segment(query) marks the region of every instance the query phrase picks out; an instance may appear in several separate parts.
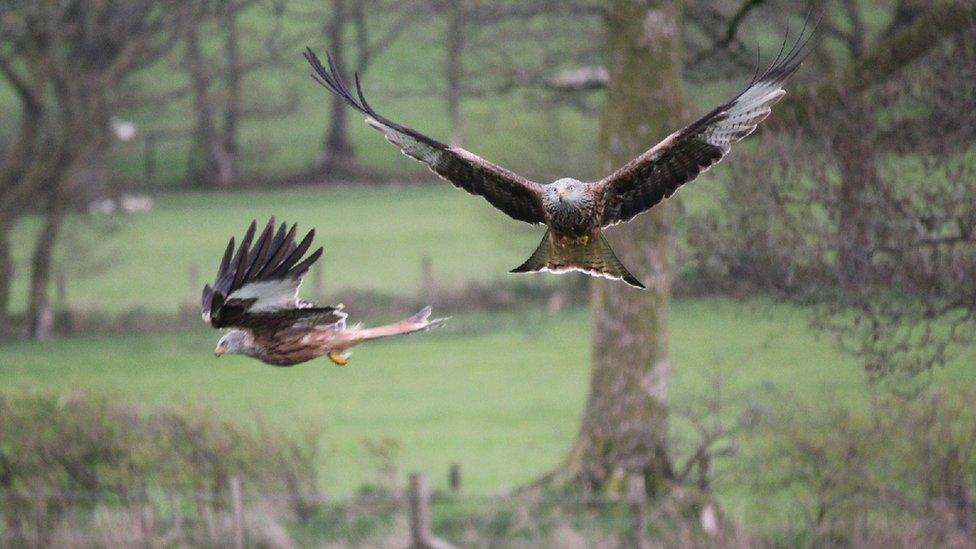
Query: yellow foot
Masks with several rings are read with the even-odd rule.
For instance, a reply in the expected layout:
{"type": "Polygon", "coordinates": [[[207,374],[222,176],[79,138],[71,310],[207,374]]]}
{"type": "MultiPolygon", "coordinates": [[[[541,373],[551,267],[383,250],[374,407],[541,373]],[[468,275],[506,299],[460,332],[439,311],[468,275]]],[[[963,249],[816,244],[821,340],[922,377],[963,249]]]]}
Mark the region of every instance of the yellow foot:
{"type": "Polygon", "coordinates": [[[348,354],[343,352],[330,352],[327,356],[332,362],[338,366],[344,366],[348,364],[348,354]]]}

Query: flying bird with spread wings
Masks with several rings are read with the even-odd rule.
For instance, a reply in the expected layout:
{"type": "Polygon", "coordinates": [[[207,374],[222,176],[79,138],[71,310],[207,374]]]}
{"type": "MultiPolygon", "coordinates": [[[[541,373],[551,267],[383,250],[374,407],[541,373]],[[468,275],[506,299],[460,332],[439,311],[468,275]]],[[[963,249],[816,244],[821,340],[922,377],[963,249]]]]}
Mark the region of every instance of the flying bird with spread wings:
{"type": "Polygon", "coordinates": [[[545,224],[548,229],[538,247],[528,260],[510,272],[557,272],[580,271],[591,275],[621,280],[634,287],[645,288],[616,257],[603,233],[603,229],[632,219],[673,195],[680,186],[692,180],[725,157],[734,143],[751,134],[770,113],[772,106],[785,94],[783,83],[794,73],[806,56],[811,35],[802,32],[789,52],[785,47],[766,71],[756,77],[740,94],[664,140],[602,180],[589,183],[565,177],[545,186],[487,161],[464,149],[442,143],[378,114],[365,99],[357,73],[355,80],[355,95],[347,86],[330,54],[327,69],[309,48],[303,53],[314,71],[312,78],[366,116],[366,123],[381,132],[406,155],[424,163],[436,174],[469,193],[482,196],[495,207],[514,219],[532,224],[545,224]]]}
{"type": "Polygon", "coordinates": [[[314,237],[313,229],[296,245],[297,223],[289,228],[283,222],[276,232],[273,217],[255,242],[256,222],[252,222],[235,254],[235,242],[232,237],[224,253],[214,284],[205,286],[202,297],[202,318],[214,327],[228,330],[220,339],[215,350],[217,356],[225,354],[242,354],[275,366],[290,366],[325,356],[339,366],[347,364],[351,348],[366,341],[428,330],[443,323],[445,319],[430,320],[431,308],[427,307],[413,316],[392,324],[367,329],[358,324],[348,328],[342,305],[321,307],[297,298],[302,278],[323,253],[320,247],[305,258],[314,237]]]}

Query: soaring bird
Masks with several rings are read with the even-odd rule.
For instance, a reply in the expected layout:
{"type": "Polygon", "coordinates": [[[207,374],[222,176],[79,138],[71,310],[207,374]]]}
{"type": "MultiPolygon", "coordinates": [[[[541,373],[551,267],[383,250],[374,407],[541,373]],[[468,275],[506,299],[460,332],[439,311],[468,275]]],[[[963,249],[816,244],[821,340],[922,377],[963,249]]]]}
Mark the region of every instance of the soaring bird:
{"type": "Polygon", "coordinates": [[[202,318],[214,327],[229,329],[218,341],[214,354],[242,354],[275,366],[290,366],[325,356],[339,366],[347,364],[351,348],[366,341],[427,330],[443,323],[444,319],[430,320],[431,307],[427,307],[411,317],[389,325],[366,329],[359,325],[348,327],[342,305],[323,307],[301,300],[297,296],[303,276],[322,254],[322,247],[305,257],[314,237],[313,229],[296,246],[297,223],[289,229],[283,222],[275,233],[273,217],[252,247],[257,225],[253,221],[236,251],[233,237],[227,245],[213,286],[205,285],[202,297],[202,318]]]}
{"type": "Polygon", "coordinates": [[[313,79],[366,116],[366,123],[381,132],[406,155],[424,163],[436,174],[469,193],[482,196],[495,207],[514,219],[532,224],[544,223],[548,229],[538,247],[528,260],[510,272],[575,271],[624,281],[634,287],[645,288],[616,257],[603,233],[603,228],[628,221],[674,194],[677,189],[717,163],[729,152],[732,144],[751,134],[785,93],[782,85],[796,70],[806,56],[810,37],[803,32],[788,52],[785,47],[766,71],[757,75],[741,93],[684,128],[671,134],[661,142],[603,179],[595,182],[584,182],[571,178],[562,178],[546,185],[539,184],[485,160],[462,148],[445,144],[382,116],[365,100],[357,73],[354,95],[343,79],[329,54],[327,70],[310,48],[303,53],[313,70],[313,79]]]}

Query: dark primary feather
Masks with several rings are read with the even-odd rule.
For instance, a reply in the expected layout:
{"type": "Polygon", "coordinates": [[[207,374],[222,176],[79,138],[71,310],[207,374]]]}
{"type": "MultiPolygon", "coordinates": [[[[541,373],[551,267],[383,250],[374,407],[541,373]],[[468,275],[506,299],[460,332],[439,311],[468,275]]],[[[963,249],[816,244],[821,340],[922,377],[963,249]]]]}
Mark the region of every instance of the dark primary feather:
{"type": "Polygon", "coordinates": [[[604,208],[601,224],[605,226],[627,221],[672,195],[680,186],[692,180],[718,162],[730,151],[731,144],[751,134],[759,123],[768,116],[771,107],[783,94],[781,86],[796,70],[809,52],[808,44],[816,31],[807,34],[805,25],[793,47],[786,51],[786,41],[778,56],[764,73],[758,74],[740,94],[671,136],[604,179],[594,184],[594,191],[602,196],[604,208]]]}
{"type": "Polygon", "coordinates": [[[452,147],[392,121],[377,113],[368,103],[363,94],[357,74],[355,78],[356,90],[355,96],[341,77],[332,56],[328,56],[329,68],[324,67],[316,55],[308,47],[303,55],[314,70],[313,79],[354,108],[368,117],[367,122],[383,132],[388,140],[399,147],[403,153],[428,165],[431,170],[457,187],[486,199],[494,206],[514,219],[531,223],[543,223],[545,219],[541,199],[541,186],[508,170],[484,160],[470,152],[457,147],[452,147]]]}
{"type": "Polygon", "coordinates": [[[314,230],[310,231],[299,245],[294,244],[297,224],[288,229],[283,222],[276,232],[273,217],[252,246],[257,227],[256,222],[252,222],[235,254],[235,243],[232,237],[225,251],[214,284],[205,286],[202,297],[202,317],[216,327],[244,327],[255,328],[294,323],[301,320],[315,318],[325,323],[331,319],[334,323],[342,320],[345,315],[336,308],[300,307],[294,297],[301,279],[310,267],[321,256],[323,249],[319,248],[303,259],[314,237],[314,230]],[[251,309],[258,300],[257,296],[240,297],[258,284],[281,282],[282,295],[271,295],[282,300],[281,306],[268,310],[255,311],[251,309]]]}

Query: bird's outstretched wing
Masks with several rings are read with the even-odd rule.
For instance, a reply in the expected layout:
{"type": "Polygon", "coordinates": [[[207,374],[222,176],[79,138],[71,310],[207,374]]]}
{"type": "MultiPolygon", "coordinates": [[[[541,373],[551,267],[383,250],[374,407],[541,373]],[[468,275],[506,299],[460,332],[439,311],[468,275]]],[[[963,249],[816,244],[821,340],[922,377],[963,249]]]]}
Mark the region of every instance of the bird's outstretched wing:
{"type": "Polygon", "coordinates": [[[737,96],[686,127],[670,135],[660,143],[604,179],[594,184],[593,192],[600,196],[604,204],[602,225],[607,226],[627,221],[669,197],[681,186],[719,162],[731,150],[731,145],[752,133],[760,122],[770,114],[771,108],[785,93],[782,84],[793,74],[809,52],[807,46],[814,33],[807,34],[804,28],[793,47],[787,52],[785,45],[777,58],[765,72],[758,76],[737,96]]]}
{"type": "Polygon", "coordinates": [[[235,254],[235,242],[232,237],[225,251],[213,286],[205,285],[202,297],[202,318],[217,328],[231,327],[259,329],[289,326],[297,323],[330,324],[343,321],[346,315],[337,307],[315,307],[298,300],[297,296],[302,277],[323,252],[321,247],[303,259],[314,238],[314,230],[310,231],[299,244],[295,243],[297,223],[289,229],[283,222],[275,233],[275,222],[272,218],[252,247],[257,222],[252,222],[235,254]]]}
{"type": "Polygon", "coordinates": [[[487,161],[464,149],[447,145],[424,135],[417,131],[398,124],[380,115],[371,107],[363,95],[357,74],[355,79],[356,95],[351,92],[339,73],[332,57],[328,56],[329,68],[324,67],[318,58],[309,48],[303,54],[315,72],[311,75],[315,81],[346,101],[349,105],[367,116],[366,123],[385,134],[386,139],[401,149],[404,154],[424,163],[436,174],[469,193],[482,196],[494,206],[514,219],[534,224],[545,222],[541,200],[543,186],[487,161]]]}

